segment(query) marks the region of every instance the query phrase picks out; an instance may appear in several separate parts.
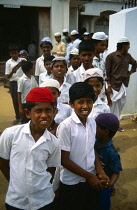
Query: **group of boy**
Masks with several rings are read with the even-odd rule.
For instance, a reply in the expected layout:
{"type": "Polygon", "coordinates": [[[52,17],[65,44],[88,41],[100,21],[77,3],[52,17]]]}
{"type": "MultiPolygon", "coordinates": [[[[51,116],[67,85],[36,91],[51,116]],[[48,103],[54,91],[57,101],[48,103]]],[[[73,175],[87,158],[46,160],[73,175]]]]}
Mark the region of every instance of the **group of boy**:
{"type": "MultiPolygon", "coordinates": [[[[76,47],[69,56],[72,61],[72,65],[67,75],[67,82],[72,85],[69,90],[69,103],[73,111],[70,117],[67,116],[57,123],[59,124],[56,134],[57,138],[48,131],[56,116],[57,98],[53,97],[52,93],[55,92],[53,88],[59,93],[60,84],[54,82],[50,71],[52,56],[51,57],[52,43],[49,37],[45,37],[41,42],[41,48],[44,54],[37,60],[35,75],[38,76],[42,87],[39,88],[33,76],[32,62],[21,59],[19,63],[17,54],[15,57],[10,53],[12,60],[18,63],[13,67],[10,62],[10,69],[6,73],[10,79],[14,79],[16,84],[12,84],[14,80],[10,81],[11,91],[14,85],[17,91],[17,80],[19,79],[18,96],[19,94],[20,114],[22,111],[29,122],[26,124],[17,126],[6,129],[1,136],[0,143],[0,169],[9,182],[9,186],[6,198],[6,207],[8,210],[21,209],[27,210],[66,209],[79,209],[110,210],[110,197],[113,187],[119,176],[119,172],[122,170],[119,155],[115,150],[112,143],[112,139],[119,127],[119,121],[117,117],[110,113],[99,114],[96,119],[96,124],[93,119],[88,118],[93,106],[95,99],[95,94],[91,85],[84,82],[84,72],[93,67],[92,62],[94,55],[94,45],[89,41],[84,41],[79,44],[79,52],[76,47]],[[59,192],[60,196],[58,205],[56,205],[56,199],[54,199],[54,195],[52,183],[56,167],[61,166],[59,192]],[[25,74],[20,79],[16,78],[21,71],[20,66],[25,74]],[[26,90],[20,95],[24,83],[26,90]],[[103,163],[104,171],[101,165],[99,159],[99,155],[103,163]],[[39,73],[43,68],[43,75],[39,73]],[[44,59],[46,67],[46,72],[44,66],[44,59]],[[80,62],[82,63],[78,69],[80,62]],[[28,92],[27,86],[30,88],[28,92]]],[[[115,77],[113,68],[109,68],[108,87],[109,91],[111,86],[111,76],[115,77]]],[[[129,55],[122,51],[121,57],[126,56],[130,57],[129,63],[136,65],[129,55]]],[[[126,74],[126,79],[129,79],[130,74],[126,74]]],[[[135,67],[131,72],[132,74],[135,70],[135,67]]],[[[111,59],[110,67],[113,63],[111,59]]]]}

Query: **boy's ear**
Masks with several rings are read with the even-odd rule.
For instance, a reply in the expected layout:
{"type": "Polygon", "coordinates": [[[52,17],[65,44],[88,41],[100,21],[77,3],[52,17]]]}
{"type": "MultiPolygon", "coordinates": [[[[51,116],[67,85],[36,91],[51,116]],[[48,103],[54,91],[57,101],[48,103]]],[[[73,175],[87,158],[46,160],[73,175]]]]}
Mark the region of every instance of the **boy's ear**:
{"type": "Polygon", "coordinates": [[[70,102],[69,101],[69,105],[72,107],[70,108],[74,108],[74,103],[70,102]]]}
{"type": "Polygon", "coordinates": [[[28,109],[24,109],[24,112],[27,118],[30,119],[31,119],[30,115],[30,111],[28,109]]]}

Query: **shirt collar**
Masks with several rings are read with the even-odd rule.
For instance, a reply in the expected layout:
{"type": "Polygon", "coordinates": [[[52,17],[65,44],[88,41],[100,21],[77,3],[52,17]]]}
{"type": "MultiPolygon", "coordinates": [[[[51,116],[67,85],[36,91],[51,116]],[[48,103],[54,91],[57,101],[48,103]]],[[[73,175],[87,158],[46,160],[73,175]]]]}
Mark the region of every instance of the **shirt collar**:
{"type": "Polygon", "coordinates": [[[92,105],[95,106],[99,104],[103,104],[103,102],[100,98],[99,95],[98,97],[94,104],[92,105]]]}
{"type": "MultiPolygon", "coordinates": [[[[51,138],[50,134],[46,128],[43,134],[36,143],[39,142],[38,144],[41,143],[45,142],[47,140],[51,140],[51,138]]],[[[30,125],[31,119],[29,122],[25,124],[23,129],[23,133],[25,133],[32,137],[33,139],[30,129],[30,125]]]]}
{"type": "MultiPolygon", "coordinates": [[[[113,144],[113,141],[111,139],[110,141],[103,145],[103,146],[99,148],[97,149],[109,147],[113,144]]],[[[97,146],[98,144],[98,139],[97,141],[97,146]]]]}
{"type": "Polygon", "coordinates": [[[85,72],[85,70],[83,64],[81,64],[80,68],[79,66],[80,70],[79,68],[81,74],[83,75],[85,72]]]}

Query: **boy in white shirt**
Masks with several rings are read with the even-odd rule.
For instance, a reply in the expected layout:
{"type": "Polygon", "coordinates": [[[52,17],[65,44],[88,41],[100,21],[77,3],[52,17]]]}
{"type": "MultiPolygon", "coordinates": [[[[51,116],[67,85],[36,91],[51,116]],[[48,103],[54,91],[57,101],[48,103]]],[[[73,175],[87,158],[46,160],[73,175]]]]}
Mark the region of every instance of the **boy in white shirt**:
{"type": "Polygon", "coordinates": [[[24,73],[22,77],[18,80],[18,96],[19,110],[21,118],[21,124],[26,123],[30,120],[25,116],[25,115],[24,111],[26,103],[26,97],[29,91],[35,87],[39,86],[38,85],[34,76],[33,75],[33,63],[30,61],[26,61],[22,63],[22,66],[21,66],[24,73]]]}
{"type": "Polygon", "coordinates": [[[9,210],[22,210],[52,210],[53,206],[54,194],[52,184],[51,184],[54,176],[55,168],[60,166],[60,149],[58,141],[47,129],[50,125],[53,119],[55,112],[55,105],[53,95],[49,89],[45,88],[36,87],[31,90],[28,94],[26,98],[26,116],[30,119],[29,123],[8,128],[3,132],[0,138],[0,168],[5,177],[9,182],[9,186],[8,191],[6,197],[6,209],[9,210]]]}
{"type": "Polygon", "coordinates": [[[54,56],[50,55],[52,56],[48,56],[44,58],[44,66],[46,70],[46,72],[41,73],[39,76],[39,86],[47,79],[54,77],[53,76],[51,73],[51,66],[52,60],[56,57],[54,56]]]}
{"type": "Polygon", "coordinates": [[[56,114],[54,119],[57,124],[61,124],[60,123],[71,115],[72,111],[71,107],[67,104],[65,104],[57,102],[57,100],[60,95],[60,90],[59,92],[60,86],[60,85],[58,81],[54,79],[48,79],[40,85],[42,86],[40,87],[46,87],[51,90],[52,93],[54,97],[56,103],[57,103],[56,107],[57,105],[57,114],[56,114]]]}
{"type": "Polygon", "coordinates": [[[93,43],[90,42],[92,41],[86,40],[84,41],[82,41],[79,45],[79,57],[81,62],[81,66],[76,70],[68,74],[67,73],[66,82],[67,82],[72,85],[73,84],[76,82],[80,82],[84,81],[84,74],[87,69],[93,68],[92,61],[93,61],[94,53],[94,48],[95,50],[93,43]]]}
{"type": "Polygon", "coordinates": [[[80,209],[78,210],[89,209],[96,209],[97,201],[97,190],[103,189],[103,185],[102,182],[107,185],[108,178],[104,172],[100,164],[99,159],[94,149],[96,129],[96,125],[94,120],[87,118],[92,109],[93,103],[95,96],[92,86],[88,84],[81,82],[77,83],[73,84],[69,90],[70,102],[70,106],[75,109],[71,116],[65,120],[60,124],[58,128],[57,135],[60,141],[61,149],[61,162],[63,167],[61,170],[60,181],[61,179],[60,188],[61,210],[73,210],[80,209]],[[98,174],[98,177],[95,175],[98,174]]]}
{"type": "Polygon", "coordinates": [[[6,63],[5,74],[5,76],[6,74],[10,81],[10,92],[13,104],[14,109],[16,116],[16,120],[13,121],[12,125],[15,125],[19,123],[20,121],[19,107],[18,103],[17,88],[17,82],[19,78],[23,75],[23,72],[21,68],[21,64],[24,60],[25,61],[27,60],[23,58],[19,58],[19,54],[18,47],[13,45],[9,47],[9,52],[11,59],[9,59],[6,63]]]}

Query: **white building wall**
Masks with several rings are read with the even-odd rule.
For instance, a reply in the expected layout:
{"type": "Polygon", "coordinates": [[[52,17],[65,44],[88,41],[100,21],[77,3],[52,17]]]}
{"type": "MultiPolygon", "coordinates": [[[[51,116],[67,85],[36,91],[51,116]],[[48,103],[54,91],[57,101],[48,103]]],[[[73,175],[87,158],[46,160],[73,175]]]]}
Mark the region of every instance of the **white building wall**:
{"type": "Polygon", "coordinates": [[[50,17],[50,36],[52,40],[54,49],[53,49],[55,52],[55,44],[56,42],[54,37],[54,33],[58,32],[62,33],[63,29],[69,29],[69,0],[52,0],[51,12],[50,17]]]}
{"type": "MultiPolygon", "coordinates": [[[[133,7],[135,8],[131,8],[123,10],[121,12],[114,14],[110,16],[109,38],[109,53],[115,51],[117,42],[118,41],[120,37],[125,36],[130,40],[130,47],[129,52],[132,56],[133,58],[137,60],[137,29],[136,25],[137,15],[137,7],[133,7]]],[[[122,115],[126,115],[130,114],[137,113],[137,73],[133,73],[131,76],[129,86],[127,90],[127,101],[122,112],[122,115]]]]}
{"type": "Polygon", "coordinates": [[[119,3],[109,2],[105,2],[99,1],[101,2],[95,1],[85,4],[85,12],[81,12],[81,15],[89,15],[96,16],[100,16],[100,13],[104,11],[112,11],[119,12],[124,4],[125,3],[119,3]]]}
{"type": "Polygon", "coordinates": [[[70,15],[69,26],[69,30],[70,32],[75,29],[78,30],[78,7],[70,7],[70,15]]]}

